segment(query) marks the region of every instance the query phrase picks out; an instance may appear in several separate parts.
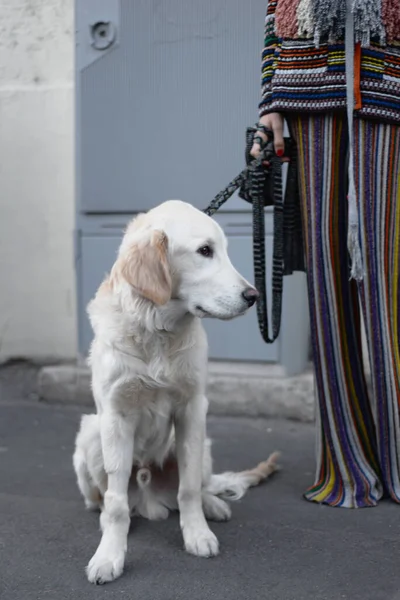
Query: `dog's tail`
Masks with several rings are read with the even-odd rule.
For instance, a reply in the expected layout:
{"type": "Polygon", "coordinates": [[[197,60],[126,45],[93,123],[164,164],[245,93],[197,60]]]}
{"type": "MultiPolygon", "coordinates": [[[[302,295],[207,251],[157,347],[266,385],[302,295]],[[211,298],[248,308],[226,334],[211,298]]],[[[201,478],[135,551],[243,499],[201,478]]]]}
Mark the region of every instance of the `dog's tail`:
{"type": "Polygon", "coordinates": [[[259,485],[263,481],[267,479],[274,473],[280,469],[277,461],[280,455],[279,452],[274,452],[267,460],[260,463],[253,469],[240,472],[227,472],[220,474],[213,474],[207,487],[207,491],[215,496],[219,496],[227,500],[236,501],[243,497],[247,490],[251,487],[259,485]]]}
{"type": "Polygon", "coordinates": [[[151,473],[150,469],[146,467],[143,467],[138,469],[136,477],[137,485],[138,483],[139,488],[143,490],[148,487],[151,482],[151,473]]]}

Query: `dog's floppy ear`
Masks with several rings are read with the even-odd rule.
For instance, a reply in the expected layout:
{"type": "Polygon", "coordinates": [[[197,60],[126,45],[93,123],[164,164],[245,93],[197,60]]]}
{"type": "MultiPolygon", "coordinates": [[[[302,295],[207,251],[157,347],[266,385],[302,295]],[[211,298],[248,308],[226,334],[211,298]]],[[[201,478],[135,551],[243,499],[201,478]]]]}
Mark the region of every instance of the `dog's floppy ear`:
{"type": "Polygon", "coordinates": [[[153,230],[145,237],[132,244],[120,257],[121,275],[140,295],[158,305],[166,304],[171,298],[172,287],[170,271],[168,261],[168,239],[165,233],[159,230],[153,230]]]}

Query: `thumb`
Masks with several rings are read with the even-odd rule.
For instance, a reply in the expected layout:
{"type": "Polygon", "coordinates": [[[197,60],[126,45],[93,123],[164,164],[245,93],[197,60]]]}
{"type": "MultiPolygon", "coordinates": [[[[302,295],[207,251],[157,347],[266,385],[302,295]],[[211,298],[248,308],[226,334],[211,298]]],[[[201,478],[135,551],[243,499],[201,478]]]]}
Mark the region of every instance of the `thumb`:
{"type": "Polygon", "coordinates": [[[259,144],[258,143],[254,143],[251,149],[250,154],[252,157],[257,158],[259,155],[261,151],[261,148],[259,144]]]}

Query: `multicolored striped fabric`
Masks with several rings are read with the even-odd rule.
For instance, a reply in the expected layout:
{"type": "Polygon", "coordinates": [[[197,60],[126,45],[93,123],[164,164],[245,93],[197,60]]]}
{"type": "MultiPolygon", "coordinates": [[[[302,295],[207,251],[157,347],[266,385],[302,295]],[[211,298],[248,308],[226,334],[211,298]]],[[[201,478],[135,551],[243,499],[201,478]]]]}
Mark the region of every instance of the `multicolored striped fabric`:
{"type": "MultiPolygon", "coordinates": [[[[289,38],[284,36],[297,27],[297,18],[296,11],[300,6],[297,1],[273,0],[268,3],[265,24],[265,36],[262,57],[262,98],[259,108],[260,116],[272,112],[324,112],[346,108],[345,48],[343,39],[333,44],[325,42],[316,47],[313,40],[299,37],[289,38]],[[283,11],[285,18],[279,17],[283,11]]],[[[369,47],[362,47],[357,55],[359,59],[355,66],[361,95],[360,106],[356,106],[355,117],[374,118],[390,123],[400,123],[400,15],[399,13],[397,31],[390,34],[398,36],[389,45],[384,47],[372,41],[369,47]]]]}
{"type": "Polygon", "coordinates": [[[354,123],[354,153],[356,186],[359,191],[359,215],[363,224],[361,245],[364,258],[365,278],[359,285],[349,279],[349,264],[347,246],[347,181],[348,130],[345,114],[335,113],[328,115],[305,115],[289,118],[289,125],[298,145],[299,179],[305,239],[313,349],[319,412],[318,427],[318,463],[315,483],[305,494],[310,501],[345,507],[373,507],[385,493],[400,503],[400,427],[399,423],[400,371],[400,127],[359,120],[354,123]],[[372,397],[368,391],[364,372],[361,344],[359,299],[363,308],[372,372],[372,397]]]}

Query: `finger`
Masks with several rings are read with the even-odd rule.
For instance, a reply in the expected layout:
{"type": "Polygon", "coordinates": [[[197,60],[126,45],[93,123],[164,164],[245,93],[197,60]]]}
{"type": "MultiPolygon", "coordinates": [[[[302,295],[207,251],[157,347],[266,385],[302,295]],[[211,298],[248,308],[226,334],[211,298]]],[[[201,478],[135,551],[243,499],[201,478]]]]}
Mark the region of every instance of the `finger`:
{"type": "Polygon", "coordinates": [[[250,152],[251,156],[252,156],[255,158],[257,158],[259,156],[261,149],[260,145],[256,143],[255,144],[254,143],[250,152]]]}
{"type": "Polygon", "coordinates": [[[284,153],[284,147],[283,128],[283,124],[281,120],[276,120],[272,123],[272,127],[274,138],[274,146],[275,152],[278,156],[282,157],[284,153]]]}
{"type": "Polygon", "coordinates": [[[257,138],[261,138],[262,141],[263,139],[263,144],[267,141],[267,137],[264,133],[263,131],[257,130],[254,135],[254,140],[256,140],[253,145],[252,149],[250,153],[254,158],[258,157],[262,149],[262,146],[257,138]]]}

